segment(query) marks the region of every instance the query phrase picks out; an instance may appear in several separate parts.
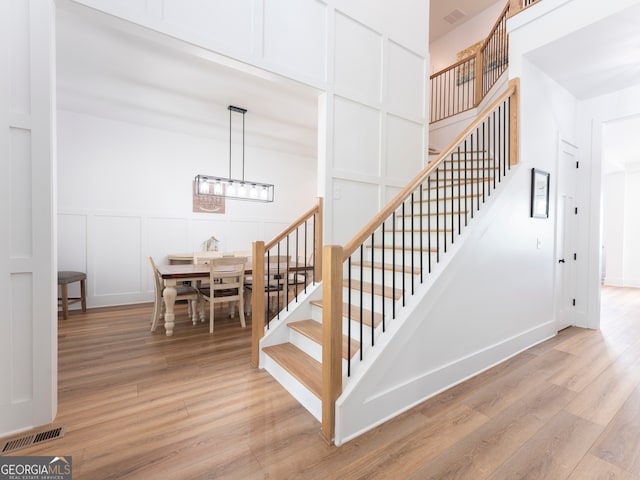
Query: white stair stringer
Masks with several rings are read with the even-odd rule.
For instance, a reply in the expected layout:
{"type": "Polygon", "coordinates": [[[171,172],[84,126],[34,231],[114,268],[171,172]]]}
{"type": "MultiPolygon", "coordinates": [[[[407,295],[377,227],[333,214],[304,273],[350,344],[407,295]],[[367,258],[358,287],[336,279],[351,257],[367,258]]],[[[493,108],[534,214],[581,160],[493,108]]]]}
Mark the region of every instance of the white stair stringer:
{"type": "MultiPolygon", "coordinates": [[[[393,366],[380,364],[387,350],[398,334],[411,327],[412,321],[419,312],[421,304],[447,267],[452,263],[467,241],[475,235],[489,216],[494,202],[498,198],[513,173],[514,168],[500,183],[499,187],[486,202],[460,234],[456,230],[454,243],[449,245],[446,253],[441,253],[439,262],[432,258],[431,273],[423,272],[421,284],[419,274],[410,272],[410,263],[406,264],[409,271],[385,272],[385,286],[392,287],[391,277],[396,276],[396,288],[400,287],[403,276],[407,289],[404,308],[402,299],[396,300],[396,317],[392,320],[392,298],[386,297],[385,333],[382,332],[382,323],[376,327],[374,333],[375,347],[371,347],[371,327],[364,325],[362,339],[360,339],[360,323],[343,317],[343,334],[347,333],[349,323],[352,328],[352,338],[363,343],[359,346],[364,360],[360,361],[360,350],[352,357],[349,376],[347,376],[347,360],[343,358],[343,392],[336,405],[336,434],[335,441],[338,445],[385,421],[417,403],[390,407],[389,414],[383,415],[388,409],[376,409],[381,413],[361,422],[359,417],[368,411],[365,401],[356,412],[344,413],[362,392],[373,369],[390,370],[393,366]],[[359,425],[354,431],[353,425],[359,425]],[[411,295],[411,287],[415,293],[411,295]]],[[[296,302],[289,305],[289,310],[280,312],[280,319],[273,322],[260,343],[260,367],[265,369],[309,411],[319,421],[322,409],[321,400],[276,361],[264,352],[262,348],[282,344],[291,344],[317,362],[322,361],[322,345],[288,326],[306,319],[322,323],[322,308],[312,302],[320,301],[322,296],[322,283],[311,286],[296,302]]],[[[379,283],[382,277],[380,268],[373,269],[369,266],[362,269],[364,282],[379,283]]],[[[364,309],[370,309],[371,293],[363,293],[364,309]]],[[[382,296],[374,296],[374,311],[380,312],[382,296]]],[[[359,280],[360,267],[352,265],[352,280],[359,280]]],[[[372,255],[380,261],[371,248],[363,260],[370,263],[372,255]]],[[[355,307],[359,302],[359,292],[351,296],[355,307]]],[[[347,288],[343,286],[343,301],[347,302],[347,288]]],[[[377,392],[373,396],[384,397],[385,392],[377,392]]],[[[423,266],[427,265],[426,252],[423,258],[423,266]]],[[[388,235],[402,236],[402,233],[392,233],[388,235]]],[[[347,277],[347,263],[343,276],[347,277]]],[[[385,256],[387,262],[392,256],[385,256]]],[[[375,388],[384,388],[381,384],[375,388]]],[[[416,266],[420,263],[414,260],[416,266]]]]}
{"type": "MultiPolygon", "coordinates": [[[[471,245],[485,234],[491,223],[500,212],[499,200],[518,168],[512,166],[509,174],[505,177],[481,210],[475,213],[474,218],[449,247],[446,254],[441,255],[440,262],[432,265],[432,273],[425,275],[422,283],[418,280],[415,284],[415,295],[407,295],[405,307],[397,306],[395,320],[386,319],[386,332],[380,336],[376,330],[375,348],[364,350],[363,361],[352,364],[352,375],[343,385],[343,391],[336,403],[336,420],[335,443],[339,445],[396,416],[439,392],[487,368],[483,363],[479,370],[469,371],[469,367],[462,358],[459,369],[457,364],[445,365],[435,369],[421,372],[415,379],[405,380],[391,372],[401,371],[402,366],[397,363],[400,357],[411,366],[412,352],[428,349],[431,344],[437,347],[439,339],[435,338],[424,339],[415,335],[431,302],[439,297],[443,291],[452,288],[447,273],[461,269],[463,262],[457,260],[467,245],[471,245]],[[393,351],[397,356],[390,362],[388,351],[393,351]],[[424,390],[425,384],[433,389],[424,390]],[[459,370],[464,372],[460,377],[459,370]]],[[[497,360],[489,360],[490,366],[505,359],[501,357],[497,360]]]]}

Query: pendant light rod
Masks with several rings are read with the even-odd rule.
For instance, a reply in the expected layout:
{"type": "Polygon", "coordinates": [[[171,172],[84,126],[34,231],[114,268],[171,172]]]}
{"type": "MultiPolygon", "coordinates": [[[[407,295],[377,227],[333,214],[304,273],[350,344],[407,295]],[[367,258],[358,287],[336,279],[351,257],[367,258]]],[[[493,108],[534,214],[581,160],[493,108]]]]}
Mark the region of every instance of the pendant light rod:
{"type": "Polygon", "coordinates": [[[228,108],[230,117],[229,124],[229,178],[231,178],[231,164],[232,156],[231,151],[232,137],[232,112],[241,113],[242,115],[242,181],[244,182],[245,177],[244,172],[245,174],[245,116],[247,109],[231,105],[229,105],[228,108]]]}

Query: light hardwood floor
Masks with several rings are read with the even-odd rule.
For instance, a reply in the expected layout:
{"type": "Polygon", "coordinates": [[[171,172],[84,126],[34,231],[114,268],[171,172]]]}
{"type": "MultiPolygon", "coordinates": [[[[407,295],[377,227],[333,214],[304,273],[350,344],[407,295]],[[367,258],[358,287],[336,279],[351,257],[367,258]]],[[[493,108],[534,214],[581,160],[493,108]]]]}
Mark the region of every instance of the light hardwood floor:
{"type": "Polygon", "coordinates": [[[240,329],[238,321],[216,316],[216,334],[208,335],[208,323],[193,327],[188,321],[185,306],[179,306],[174,337],[166,338],[161,329],[149,334],[150,305],[72,313],[68,321],[59,320],[59,408],[55,425],[64,423],[68,430],[63,438],[19,451],[15,455],[73,455],[74,479],[383,479],[613,479],[640,480],[640,290],[604,288],[601,332],[572,328],[486,372],[451,389],[340,448],[327,445],[320,436],[320,424],[266,373],[250,366],[250,328],[240,329]]]}

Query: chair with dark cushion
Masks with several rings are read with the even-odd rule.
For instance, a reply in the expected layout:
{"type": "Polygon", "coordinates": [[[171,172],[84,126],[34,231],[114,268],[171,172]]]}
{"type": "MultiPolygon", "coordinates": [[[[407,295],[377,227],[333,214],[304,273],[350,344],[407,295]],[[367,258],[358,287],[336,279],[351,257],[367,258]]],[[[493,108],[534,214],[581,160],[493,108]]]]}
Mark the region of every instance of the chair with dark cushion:
{"type": "Polygon", "coordinates": [[[61,288],[61,296],[58,298],[59,306],[62,306],[63,318],[67,320],[69,313],[69,305],[77,302],[81,302],[82,311],[86,313],[86,280],[87,278],[86,273],[74,271],[58,271],[58,284],[61,288]],[[73,297],[69,298],[68,293],[68,285],[76,282],[80,282],[80,297],[73,297]]]}

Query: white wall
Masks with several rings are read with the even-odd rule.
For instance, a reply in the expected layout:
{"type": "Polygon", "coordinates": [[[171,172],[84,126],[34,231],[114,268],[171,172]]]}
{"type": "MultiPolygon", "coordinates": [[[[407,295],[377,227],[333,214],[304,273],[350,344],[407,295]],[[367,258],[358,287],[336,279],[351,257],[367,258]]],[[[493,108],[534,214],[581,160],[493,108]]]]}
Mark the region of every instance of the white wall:
{"type": "Polygon", "coordinates": [[[0,52],[0,189],[0,303],[3,307],[0,331],[0,437],[53,422],[57,407],[57,338],[56,291],[55,154],[52,146],[55,141],[55,57],[52,47],[55,38],[54,1],[6,0],[0,3],[0,41],[4,47],[0,52]]]}
{"type": "Polygon", "coordinates": [[[422,168],[426,155],[427,135],[426,98],[428,63],[428,0],[404,0],[391,3],[385,1],[249,0],[238,2],[212,2],[202,9],[202,2],[166,0],[77,0],[71,3],[84,4],[249,64],[310,85],[324,92],[320,102],[318,195],[325,197],[325,241],[344,243],[358,231],[386,201],[422,168]]]}
{"type": "Polygon", "coordinates": [[[430,73],[433,74],[457,62],[457,53],[469,47],[479,41],[486,39],[507,3],[505,0],[499,0],[491,6],[441,37],[430,43],[430,73]]]}
{"type": "MultiPolygon", "coordinates": [[[[145,256],[152,255],[157,263],[165,263],[169,253],[187,253],[202,250],[202,244],[213,234],[220,240],[221,251],[250,250],[252,240],[269,240],[316,202],[316,159],[245,145],[246,178],[275,184],[275,201],[269,204],[227,200],[225,214],[192,213],[192,187],[193,177],[199,173],[227,176],[228,172],[228,142],[223,141],[224,135],[201,136],[64,110],[58,110],[58,206],[59,228],[58,262],[61,269],[86,271],[88,275],[88,303],[90,307],[151,301],[154,286],[145,256]]],[[[233,173],[238,178],[241,164],[234,154],[233,173]]]]}

